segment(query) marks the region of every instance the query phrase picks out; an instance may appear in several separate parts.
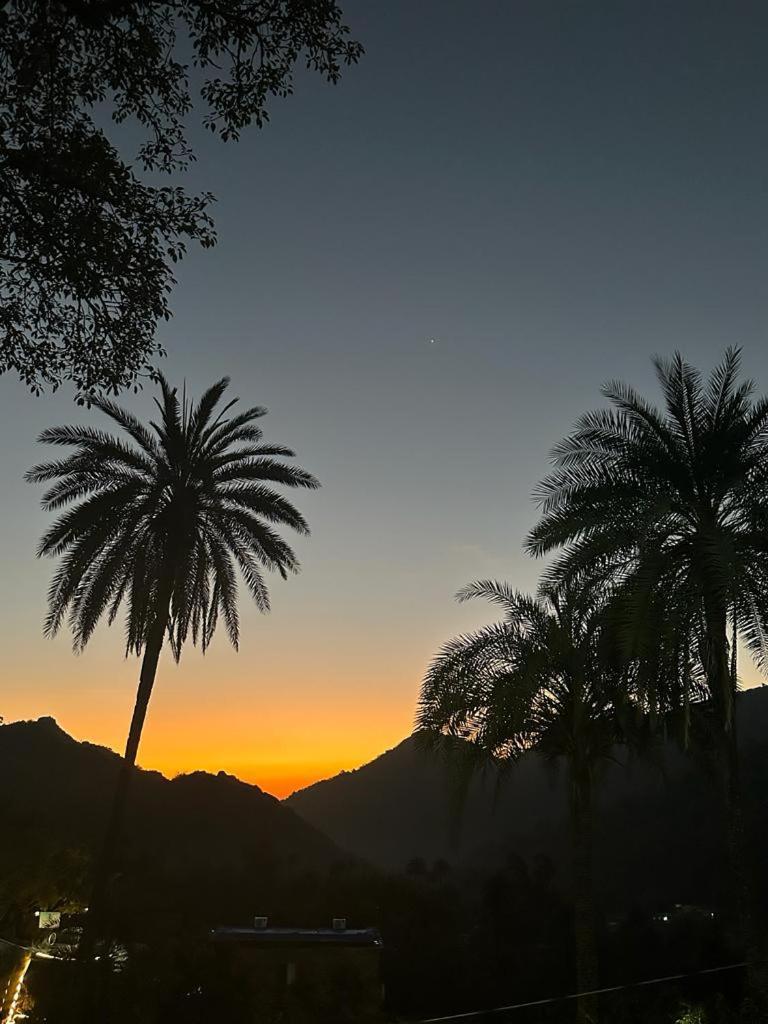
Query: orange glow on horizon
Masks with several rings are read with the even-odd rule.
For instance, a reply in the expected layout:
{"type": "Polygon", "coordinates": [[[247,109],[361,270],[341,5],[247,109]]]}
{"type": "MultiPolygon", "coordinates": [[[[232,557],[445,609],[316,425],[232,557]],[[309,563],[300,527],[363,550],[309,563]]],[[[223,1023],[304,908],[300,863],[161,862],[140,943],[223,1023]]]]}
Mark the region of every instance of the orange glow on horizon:
{"type": "MultiPolygon", "coordinates": [[[[360,650],[333,643],[333,637],[323,637],[324,647],[294,643],[295,639],[268,634],[255,656],[236,655],[222,644],[205,656],[189,650],[178,667],[167,654],[161,662],[137,758],[141,766],[169,776],[201,770],[215,774],[221,770],[280,798],[320,780],[362,766],[395,746],[412,733],[421,677],[438,642],[456,630],[451,624],[434,629],[417,643],[383,646],[380,659],[363,658],[360,650]]],[[[83,655],[73,656],[65,635],[52,642],[30,644],[34,659],[21,643],[6,663],[1,713],[7,722],[50,716],[75,739],[102,745],[122,754],[136,694],[138,659],[121,659],[111,636],[102,632],[83,655]]],[[[740,673],[746,687],[762,682],[746,654],[741,659],[740,673]]],[[[488,620],[484,608],[477,620],[488,620]]]]}
{"type": "MultiPolygon", "coordinates": [[[[170,666],[160,676],[150,704],[138,757],[140,767],[158,771],[169,778],[194,771],[225,772],[281,799],[317,781],[360,767],[401,742],[412,730],[417,687],[412,685],[390,686],[383,700],[380,686],[354,685],[336,679],[314,684],[310,693],[301,679],[278,688],[246,686],[238,677],[215,687],[201,686],[185,672],[183,689],[177,685],[177,671],[170,666]]],[[[90,671],[65,679],[18,678],[5,692],[2,710],[6,722],[52,716],[62,729],[78,740],[105,746],[121,754],[127,735],[135,692],[135,662],[117,662],[105,684],[90,671]]],[[[84,669],[85,658],[77,658],[67,667],[84,669]]]]}
{"type": "MultiPolygon", "coordinates": [[[[343,771],[351,771],[373,760],[405,739],[410,730],[404,722],[404,728],[374,734],[367,738],[357,735],[346,756],[342,752],[325,750],[318,746],[315,759],[294,761],[277,755],[271,760],[266,750],[259,760],[249,757],[250,750],[234,747],[222,752],[199,746],[184,747],[176,743],[173,735],[153,729],[141,745],[138,762],[142,769],[159,772],[167,778],[199,771],[215,774],[222,771],[281,799],[318,781],[332,777],[343,771]]],[[[68,716],[52,714],[50,709],[40,709],[15,716],[6,716],[6,722],[28,720],[46,716],[54,717],[62,728],[76,739],[108,747],[118,753],[123,753],[120,726],[115,727],[112,721],[104,721],[99,728],[93,719],[89,720],[87,728],[67,722],[68,716]]]]}
{"type": "MultiPolygon", "coordinates": [[[[281,799],[315,782],[360,767],[397,745],[412,732],[418,693],[418,672],[388,665],[361,678],[348,666],[323,676],[277,670],[278,665],[255,669],[231,657],[218,659],[209,655],[206,659],[191,657],[178,667],[165,659],[150,705],[138,757],[139,765],[169,777],[195,771],[226,772],[281,799]]],[[[11,667],[11,683],[5,685],[1,710],[6,722],[50,716],[75,739],[103,745],[122,754],[135,696],[137,661],[115,659],[111,651],[96,651],[74,658],[62,644],[54,644],[48,666],[18,664],[11,667]]],[[[743,683],[749,687],[762,681],[746,657],[742,659],[743,683]]]]}

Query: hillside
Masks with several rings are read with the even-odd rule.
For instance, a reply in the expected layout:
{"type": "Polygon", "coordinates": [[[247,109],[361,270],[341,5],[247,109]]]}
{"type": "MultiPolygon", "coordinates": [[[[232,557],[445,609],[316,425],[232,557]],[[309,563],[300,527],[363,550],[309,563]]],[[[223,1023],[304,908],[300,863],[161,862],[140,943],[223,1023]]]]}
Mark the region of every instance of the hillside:
{"type": "MultiPolygon", "coordinates": [[[[568,885],[567,796],[564,779],[534,755],[527,758],[502,782],[491,772],[471,784],[461,813],[456,805],[450,766],[418,750],[412,737],[365,766],[302,790],[283,802],[226,774],[193,773],[170,780],[155,772],[137,770],[116,897],[148,914],[182,911],[198,922],[242,921],[257,912],[295,922],[320,913],[320,880],[329,869],[353,856],[390,870],[401,870],[418,857],[429,864],[441,859],[484,874],[504,864],[512,852],[531,864],[542,853],[553,863],[558,884],[568,885]]],[[[4,840],[0,847],[0,917],[9,900],[38,899],[85,894],[89,864],[100,838],[120,759],[110,750],[73,740],[50,719],[0,726],[0,809],[4,840]]],[[[704,766],[668,746],[659,762],[611,766],[602,779],[596,848],[600,894],[607,905],[720,901],[723,854],[716,783],[704,766]]],[[[741,694],[738,712],[746,809],[757,858],[768,859],[768,687],[741,694]]]]}
{"type": "Polygon", "coordinates": [[[413,858],[458,860],[477,857],[488,844],[504,841],[510,822],[505,810],[506,800],[513,799],[516,820],[510,824],[522,834],[533,837],[549,827],[553,816],[562,816],[562,795],[553,784],[547,767],[531,756],[522,763],[506,789],[500,792],[501,803],[497,805],[496,774],[491,772],[472,782],[465,801],[457,800],[456,781],[450,764],[419,749],[413,736],[408,738],[395,747],[359,769],[343,773],[292,794],[285,803],[308,821],[321,828],[338,843],[382,867],[400,868],[413,858]]]}
{"type": "MultiPolygon", "coordinates": [[[[336,862],[348,859],[336,845],[275,798],[222,772],[215,776],[198,772],[168,780],[157,772],[137,770],[131,794],[123,858],[124,877],[132,882],[121,895],[154,910],[189,905],[198,920],[239,920],[254,912],[275,913],[280,889],[301,873],[325,871],[336,862]]],[[[55,892],[59,875],[70,885],[88,891],[83,879],[101,838],[120,760],[111,750],[74,740],[51,719],[0,726],[0,811],[4,840],[0,854],[0,917],[2,913],[2,889],[12,887],[17,877],[30,891],[42,883],[55,892]]]]}
{"type": "MultiPolygon", "coordinates": [[[[452,808],[450,767],[417,749],[413,737],[366,765],[290,795],[286,804],[347,849],[386,868],[402,868],[415,857],[485,868],[502,862],[511,850],[529,860],[544,853],[564,876],[568,871],[567,795],[564,778],[535,756],[528,756],[502,783],[492,772],[472,784],[460,816],[452,808]]],[[[621,764],[607,768],[601,781],[597,845],[598,875],[603,896],[610,904],[625,905],[629,899],[644,903],[718,900],[721,895],[717,866],[723,863],[717,784],[705,766],[668,745],[653,761],[629,761],[624,751],[616,752],[621,764]]],[[[768,813],[764,796],[768,788],[768,686],[743,693],[739,698],[738,718],[746,807],[757,854],[764,862],[768,855],[768,813]]]]}

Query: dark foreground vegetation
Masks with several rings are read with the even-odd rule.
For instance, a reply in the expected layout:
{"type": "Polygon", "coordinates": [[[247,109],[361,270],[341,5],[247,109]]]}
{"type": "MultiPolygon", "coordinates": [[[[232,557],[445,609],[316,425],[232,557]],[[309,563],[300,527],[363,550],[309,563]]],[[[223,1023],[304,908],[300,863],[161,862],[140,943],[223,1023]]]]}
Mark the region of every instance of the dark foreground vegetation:
{"type": "Polygon", "coordinates": [[[213,195],[189,192],[180,185],[196,151],[190,122],[198,121],[225,141],[237,140],[249,126],[262,127],[269,119],[273,99],[292,93],[296,68],[304,65],[329,82],[338,82],[343,68],[358,61],[363,47],[351,38],[338,5],[330,0],[224,3],[213,0],[164,0],[150,4],[135,0],[13,0],[0,6],[0,233],[4,271],[0,277],[0,373],[13,371],[36,393],[70,380],[83,393],[115,392],[138,383],[154,369],[162,351],[157,326],[170,317],[169,294],[175,282],[173,270],[192,242],[210,249],[216,238],[210,211],[213,195]]]}
{"type": "MultiPolygon", "coordinates": [[[[386,989],[385,1019],[412,1019],[519,1002],[573,991],[570,881],[558,831],[565,823],[558,781],[541,776],[537,797],[548,798],[552,833],[542,832],[524,795],[511,784],[496,815],[489,808],[481,827],[477,809],[468,808],[467,824],[486,830],[479,850],[463,835],[452,860],[418,856],[425,839],[415,834],[411,855],[396,867],[378,868],[345,851],[277,800],[228,776],[198,773],[169,781],[156,773],[137,771],[124,849],[112,892],[114,938],[127,957],[108,985],[110,1020],[162,1024],[177,1020],[278,1021],[274,1007],[261,1006],[256,1017],[243,982],[210,943],[210,928],[223,924],[249,924],[255,914],[265,914],[273,924],[322,926],[341,913],[352,927],[377,924],[385,941],[381,972],[386,989]],[[517,806],[518,845],[510,844],[505,825],[517,806]]],[[[680,777],[678,764],[669,783],[657,782],[655,800],[635,772],[616,777],[598,852],[599,938],[604,986],[687,972],[731,962],[734,956],[723,906],[725,853],[702,824],[715,810],[696,771],[680,777]],[[642,877],[643,855],[657,849],[642,877]]],[[[89,875],[121,760],[109,751],[72,740],[50,720],[0,727],[0,773],[17,780],[0,807],[5,827],[0,866],[0,933],[23,943],[40,938],[33,912],[41,907],[79,912],[87,901],[89,875]]],[[[740,971],[607,995],[600,1001],[608,1019],[627,1022],[684,1020],[682,1006],[711,1007],[707,1021],[735,1021],[743,984],[740,971]]],[[[69,987],[81,977],[76,962],[35,960],[28,975],[29,1021],[66,1021],[69,987]]],[[[408,848],[409,823],[419,814],[420,762],[450,850],[450,772],[437,778],[421,754],[411,764],[414,798],[410,804],[399,794],[402,851],[408,848]]],[[[753,735],[745,748],[745,782],[757,856],[768,857],[768,826],[759,813],[768,779],[764,751],[753,735]]],[[[574,1006],[564,1003],[514,1012],[511,1021],[571,1021],[574,1006]]],[[[755,727],[768,713],[764,691],[745,695],[755,727]]],[[[332,1023],[316,991],[301,1020],[332,1023]]],[[[387,793],[370,785],[371,802],[388,814],[387,793]]],[[[353,992],[348,992],[349,1022],[361,1020],[353,992]]]]}

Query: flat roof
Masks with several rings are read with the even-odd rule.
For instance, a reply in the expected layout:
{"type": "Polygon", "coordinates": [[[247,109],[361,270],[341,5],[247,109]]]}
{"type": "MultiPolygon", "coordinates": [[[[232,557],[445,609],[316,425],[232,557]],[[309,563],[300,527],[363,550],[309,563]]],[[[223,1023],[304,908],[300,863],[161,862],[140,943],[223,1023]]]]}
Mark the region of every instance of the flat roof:
{"type": "Polygon", "coordinates": [[[212,930],[211,937],[212,941],[220,943],[251,944],[269,946],[300,946],[323,945],[365,947],[381,947],[383,943],[379,931],[374,928],[352,929],[278,927],[257,928],[249,927],[218,927],[212,930]]]}

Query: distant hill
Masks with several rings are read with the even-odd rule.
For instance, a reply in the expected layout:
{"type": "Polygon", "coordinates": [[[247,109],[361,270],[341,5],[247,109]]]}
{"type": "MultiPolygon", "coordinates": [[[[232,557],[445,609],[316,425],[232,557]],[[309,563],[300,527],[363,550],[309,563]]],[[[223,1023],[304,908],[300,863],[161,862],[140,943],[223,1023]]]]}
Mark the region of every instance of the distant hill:
{"type": "MultiPolygon", "coordinates": [[[[568,874],[567,794],[565,780],[535,755],[524,758],[502,783],[493,772],[471,785],[461,816],[451,809],[452,778],[449,766],[418,750],[413,737],[366,765],[294,793],[285,803],[348,850],[386,868],[402,868],[414,857],[479,867],[497,865],[512,851],[528,859],[544,853],[562,874],[568,874]]],[[[704,765],[668,745],[654,763],[639,761],[607,769],[601,783],[597,831],[598,876],[603,898],[611,904],[720,900],[724,854],[716,780],[704,765]]],[[[739,695],[738,718],[746,807],[757,856],[766,863],[768,851],[768,686],[739,695]]]]}
{"type": "MultiPolygon", "coordinates": [[[[184,913],[194,923],[240,922],[257,912],[292,924],[325,914],[321,881],[355,858],[388,870],[404,870],[411,860],[444,861],[482,877],[517,854],[531,865],[541,854],[553,864],[557,885],[567,887],[569,860],[566,781],[535,755],[523,759],[503,783],[492,771],[472,782],[461,813],[451,795],[456,792],[451,766],[419,750],[411,737],[369,764],[298,792],[282,802],[228,775],[197,772],[170,780],[155,772],[137,770],[132,794],[121,871],[115,882],[115,902],[155,915],[184,913]]],[[[704,766],[668,745],[660,765],[639,761],[607,770],[601,784],[596,847],[599,891],[606,907],[721,901],[725,861],[716,781],[704,766]]],[[[22,901],[25,892],[57,894],[66,886],[86,893],[89,864],[100,841],[120,759],[107,749],[73,740],[51,719],[0,725],[0,918],[9,900],[22,901]]],[[[741,694],[738,711],[746,811],[758,865],[768,861],[768,687],[741,694]]]]}
{"type": "MultiPolygon", "coordinates": [[[[137,770],[131,794],[123,858],[124,877],[133,881],[122,895],[155,908],[186,905],[196,919],[240,920],[252,913],[272,913],[280,909],[277,905],[279,887],[301,873],[325,871],[336,862],[350,859],[332,841],[272,796],[221,772],[215,776],[200,771],[169,780],[156,772],[137,770]]],[[[3,836],[0,853],[0,888],[17,874],[24,882],[56,872],[58,863],[73,850],[88,862],[100,844],[120,761],[111,750],[74,740],[49,718],[0,726],[0,814],[3,836]]]]}
{"type": "Polygon", "coordinates": [[[480,856],[487,845],[504,842],[509,828],[531,838],[550,827],[553,816],[560,817],[564,811],[562,794],[553,783],[550,770],[535,757],[525,758],[500,794],[501,804],[497,803],[496,773],[490,772],[472,782],[465,800],[458,799],[457,780],[450,763],[420,750],[414,737],[410,737],[359,769],[343,773],[292,794],[285,803],[308,821],[327,832],[337,842],[373,863],[389,868],[402,868],[412,859],[457,861],[480,856]],[[511,794],[515,808],[514,820],[504,813],[511,794]]]}

